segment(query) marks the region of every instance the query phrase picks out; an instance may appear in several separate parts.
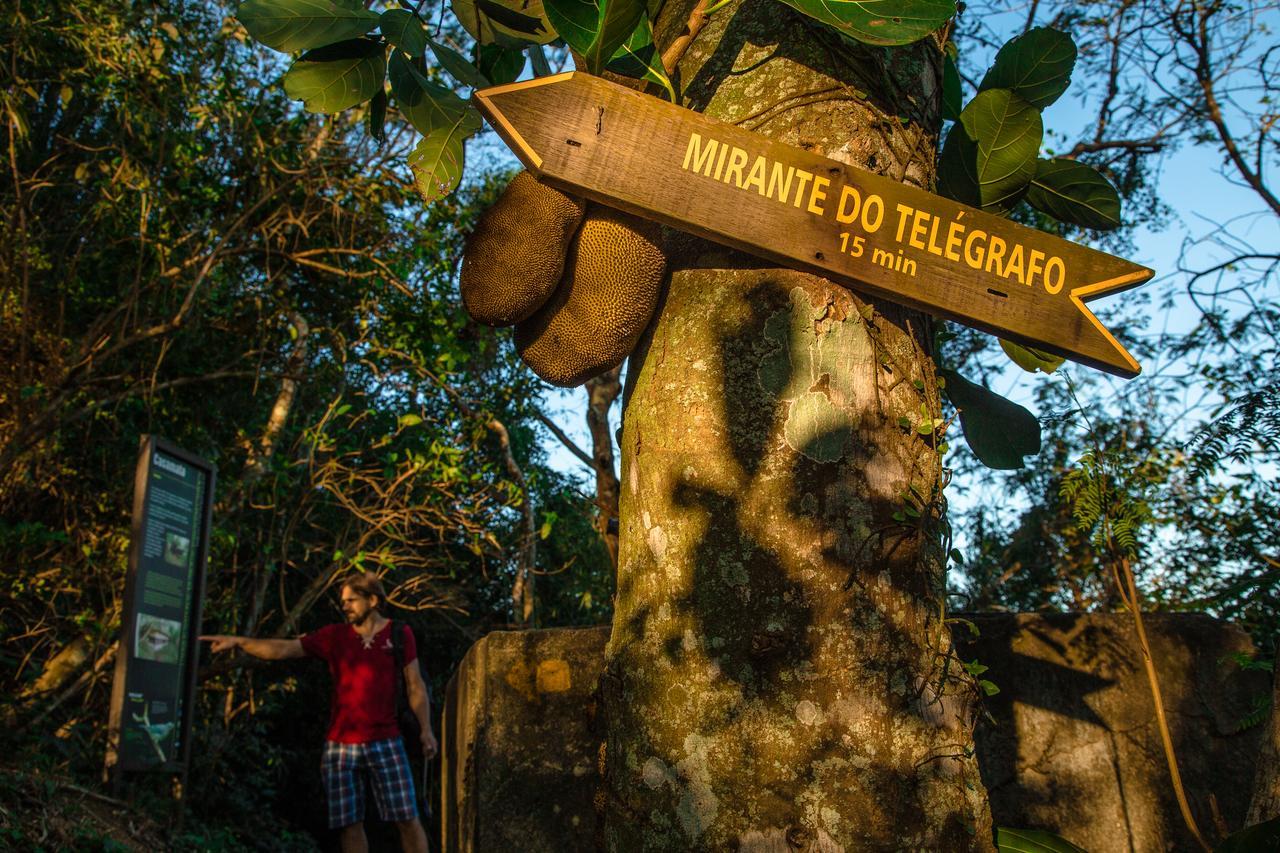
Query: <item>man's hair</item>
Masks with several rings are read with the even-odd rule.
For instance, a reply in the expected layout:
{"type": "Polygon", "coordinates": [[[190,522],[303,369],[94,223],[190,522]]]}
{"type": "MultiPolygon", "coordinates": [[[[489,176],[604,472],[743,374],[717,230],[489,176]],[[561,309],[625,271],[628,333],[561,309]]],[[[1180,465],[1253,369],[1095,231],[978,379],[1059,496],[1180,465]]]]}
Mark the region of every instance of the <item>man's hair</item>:
{"type": "Polygon", "coordinates": [[[387,603],[387,596],[380,577],[372,571],[365,571],[348,576],[340,588],[351,590],[364,598],[377,597],[378,602],[374,609],[382,613],[387,603]]]}

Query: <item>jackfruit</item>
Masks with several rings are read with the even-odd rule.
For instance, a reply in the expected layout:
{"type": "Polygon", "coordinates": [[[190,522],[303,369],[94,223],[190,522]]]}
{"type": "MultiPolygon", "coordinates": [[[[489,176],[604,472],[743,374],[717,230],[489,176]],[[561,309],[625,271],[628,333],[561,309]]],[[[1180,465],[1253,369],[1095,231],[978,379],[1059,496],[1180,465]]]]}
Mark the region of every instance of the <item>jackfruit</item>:
{"type": "Polygon", "coordinates": [[[521,171],[511,182],[500,198],[480,219],[467,241],[460,276],[461,295],[468,314],[479,323],[492,326],[511,326],[529,317],[550,298],[562,276],[566,252],[584,214],[585,203],[537,181],[529,172],[521,171]]]}
{"type": "Polygon", "coordinates": [[[516,326],[515,341],[520,357],[540,377],[556,386],[573,387],[621,363],[633,349],[653,314],[667,267],[659,225],[610,208],[593,206],[587,213],[567,257],[564,277],[554,294],[536,313],[516,326]]]}

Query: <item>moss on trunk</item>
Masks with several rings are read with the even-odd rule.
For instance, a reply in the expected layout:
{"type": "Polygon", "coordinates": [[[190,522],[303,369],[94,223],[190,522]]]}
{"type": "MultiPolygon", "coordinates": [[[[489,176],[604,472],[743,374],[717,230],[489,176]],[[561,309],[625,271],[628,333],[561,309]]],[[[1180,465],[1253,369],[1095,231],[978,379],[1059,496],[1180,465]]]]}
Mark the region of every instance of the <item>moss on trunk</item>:
{"type": "MultiPolygon", "coordinates": [[[[943,562],[940,541],[940,462],[931,437],[913,428],[939,408],[925,316],[861,298],[820,278],[775,268],[693,238],[672,234],[672,272],[662,311],[635,363],[623,434],[619,588],[603,686],[608,730],[606,838],[613,850],[745,850],[990,849],[990,819],[972,748],[971,685],[952,657],[944,617],[943,562]]],[[[854,46],[771,0],[750,0],[717,13],[680,65],[687,106],[837,159],[926,187],[931,183],[937,128],[938,47],[931,43],[890,51],[854,46]]],[[[689,11],[667,8],[659,24],[660,38],[673,36],[689,11]]]]}

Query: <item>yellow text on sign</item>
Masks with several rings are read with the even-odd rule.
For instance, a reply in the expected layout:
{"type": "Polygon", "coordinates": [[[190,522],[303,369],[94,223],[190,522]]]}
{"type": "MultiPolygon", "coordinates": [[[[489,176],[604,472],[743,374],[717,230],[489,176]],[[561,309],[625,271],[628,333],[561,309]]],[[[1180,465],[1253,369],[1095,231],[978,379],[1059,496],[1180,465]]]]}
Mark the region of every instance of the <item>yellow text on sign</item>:
{"type": "MultiPolygon", "coordinates": [[[[819,216],[826,216],[829,204],[834,204],[834,221],[858,229],[865,235],[878,233],[888,220],[897,252],[874,247],[869,261],[887,269],[914,277],[918,263],[909,254],[930,254],[949,262],[1027,286],[1041,286],[1048,294],[1060,293],[1069,275],[1065,259],[965,224],[963,210],[948,218],[898,202],[890,212],[883,198],[846,183],[836,198],[829,197],[831,179],[769,158],[691,131],[681,169],[819,216]]],[[[856,258],[865,255],[865,237],[843,230],[839,235],[841,252],[856,258]]]]}

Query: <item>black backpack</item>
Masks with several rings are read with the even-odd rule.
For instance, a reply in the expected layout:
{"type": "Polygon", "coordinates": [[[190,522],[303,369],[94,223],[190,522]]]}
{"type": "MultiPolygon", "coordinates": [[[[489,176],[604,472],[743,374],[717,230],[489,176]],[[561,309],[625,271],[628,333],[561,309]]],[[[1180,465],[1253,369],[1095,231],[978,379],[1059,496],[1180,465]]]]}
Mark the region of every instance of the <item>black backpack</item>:
{"type": "MultiPolygon", "coordinates": [[[[396,717],[411,765],[416,768],[422,759],[420,747],[421,726],[408,700],[406,680],[404,676],[404,629],[413,630],[404,623],[392,620],[392,647],[396,668],[396,717]]],[[[424,818],[430,820],[433,814],[432,803],[440,791],[433,783],[435,776],[429,772],[429,761],[422,766],[421,785],[415,785],[415,792],[421,803],[424,818]]],[[[427,682],[419,654],[415,660],[430,702],[430,688],[427,682]]]]}
{"type": "MultiPolygon", "coordinates": [[[[421,726],[408,700],[406,680],[404,676],[404,629],[412,630],[403,622],[392,620],[391,624],[393,653],[396,667],[396,718],[408,751],[416,755],[421,738],[421,726]]],[[[415,659],[424,684],[427,684],[421,663],[420,653],[415,659]]],[[[428,685],[428,701],[430,701],[430,694],[428,685]]]]}

